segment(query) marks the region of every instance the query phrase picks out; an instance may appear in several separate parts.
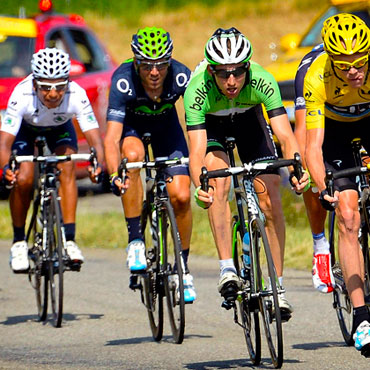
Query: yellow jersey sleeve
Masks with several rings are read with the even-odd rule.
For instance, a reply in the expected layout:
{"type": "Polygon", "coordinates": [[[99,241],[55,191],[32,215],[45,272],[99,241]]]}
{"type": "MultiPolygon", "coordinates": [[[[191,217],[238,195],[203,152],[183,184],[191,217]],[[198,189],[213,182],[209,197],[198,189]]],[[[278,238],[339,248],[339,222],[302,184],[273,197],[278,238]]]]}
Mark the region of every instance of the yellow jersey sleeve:
{"type": "Polygon", "coordinates": [[[306,104],[306,126],[307,130],[317,128],[324,128],[325,124],[325,111],[326,93],[324,77],[325,73],[325,68],[327,57],[325,53],[316,59],[308,70],[304,80],[304,87],[303,91],[306,104]]]}

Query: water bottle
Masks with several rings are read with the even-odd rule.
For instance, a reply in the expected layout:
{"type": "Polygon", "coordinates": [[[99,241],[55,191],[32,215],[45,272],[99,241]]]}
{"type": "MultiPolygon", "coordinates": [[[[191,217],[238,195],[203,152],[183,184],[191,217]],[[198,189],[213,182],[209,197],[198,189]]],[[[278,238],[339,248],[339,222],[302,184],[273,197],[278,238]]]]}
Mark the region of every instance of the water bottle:
{"type": "Polygon", "coordinates": [[[243,240],[242,248],[243,254],[243,258],[244,266],[248,269],[250,269],[250,238],[248,230],[244,235],[243,240]]]}

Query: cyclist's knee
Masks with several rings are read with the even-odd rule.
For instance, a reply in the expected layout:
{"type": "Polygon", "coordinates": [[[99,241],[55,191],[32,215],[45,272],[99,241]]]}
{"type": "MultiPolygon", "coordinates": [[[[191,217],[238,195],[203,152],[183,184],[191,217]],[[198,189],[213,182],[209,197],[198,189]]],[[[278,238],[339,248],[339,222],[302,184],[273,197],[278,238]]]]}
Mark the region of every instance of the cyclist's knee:
{"type": "Polygon", "coordinates": [[[190,207],[190,193],[189,191],[186,191],[182,192],[178,192],[178,193],[171,196],[171,203],[173,207],[176,212],[183,212],[187,211],[190,207]]]}
{"type": "Polygon", "coordinates": [[[20,172],[17,177],[17,186],[21,191],[25,191],[32,188],[33,184],[33,176],[30,176],[25,173],[22,173],[20,172]]]}

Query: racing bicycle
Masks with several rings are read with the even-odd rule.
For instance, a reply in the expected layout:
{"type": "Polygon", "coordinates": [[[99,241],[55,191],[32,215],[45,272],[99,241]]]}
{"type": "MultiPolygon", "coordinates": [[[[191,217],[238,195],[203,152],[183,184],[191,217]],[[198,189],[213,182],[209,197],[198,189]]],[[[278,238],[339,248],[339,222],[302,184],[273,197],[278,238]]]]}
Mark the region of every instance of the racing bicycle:
{"type": "Polygon", "coordinates": [[[37,163],[36,173],[38,173],[37,183],[32,202],[33,206],[32,215],[27,228],[26,240],[31,246],[28,253],[31,268],[27,271],[30,283],[35,290],[37,307],[39,320],[44,322],[47,318],[48,306],[48,297],[50,293],[53,326],[61,328],[63,313],[63,296],[64,292],[63,279],[63,273],[68,270],[80,271],[80,264],[71,260],[65,251],[66,244],[60,200],[58,193],[59,184],[58,177],[60,172],[57,167],[59,163],[70,161],[89,161],[95,171],[98,165],[95,149],[91,148],[91,154],[49,155],[43,155],[47,140],[43,137],[37,137],[35,143],[39,155],[18,155],[14,151],[10,159],[9,166],[14,172],[19,164],[25,162],[37,163]]]}
{"type": "MultiPolygon", "coordinates": [[[[359,210],[361,218],[361,224],[359,234],[359,240],[364,260],[365,284],[364,282],[365,303],[370,307],[370,266],[369,247],[370,215],[370,191],[368,179],[366,175],[370,173],[370,164],[362,165],[362,154],[363,150],[360,139],[356,138],[352,142],[353,153],[356,167],[335,172],[328,170],[326,173],[326,183],[329,194],[334,194],[334,180],[340,178],[357,176],[359,188],[359,210]]],[[[336,311],[339,324],[343,338],[346,344],[350,346],[354,346],[353,333],[353,309],[347,288],[346,287],[338,258],[335,242],[336,231],[335,222],[335,210],[329,213],[329,220],[328,224],[329,232],[329,240],[331,256],[332,270],[335,281],[335,287],[333,291],[333,307],[336,311]]]]}
{"type": "Polygon", "coordinates": [[[145,238],[147,265],[146,272],[131,276],[130,285],[132,289],[140,289],[142,302],[146,307],[153,338],[157,341],[162,340],[164,319],[163,314],[163,300],[166,296],[168,313],[174,341],[179,344],[183,342],[185,327],[185,309],[183,276],[185,271],[182,255],[182,246],[174,212],[166,188],[166,184],[172,181],[172,177],[167,175],[166,171],[169,167],[187,164],[189,158],[173,159],[166,157],[159,157],[150,162],[149,149],[151,134],[145,133],[142,139],[145,150],[145,157],[143,162],[127,162],[127,158],[123,159],[119,167],[118,172],[121,179],[125,179],[128,170],[145,168],[146,172],[145,182],[146,186],[146,196],[142,206],[141,220],[142,232],[145,238]],[[155,173],[153,177],[152,170],[155,173]]]}
{"type": "Polygon", "coordinates": [[[273,160],[265,162],[244,164],[236,167],[233,151],[235,147],[235,139],[231,137],[226,137],[226,147],[231,167],[212,171],[208,171],[204,166],[200,177],[201,186],[203,190],[208,191],[208,180],[212,178],[232,176],[232,180],[237,210],[237,214],[233,216],[232,231],[232,257],[239,277],[243,284],[242,288],[237,293],[236,297],[234,292],[224,294],[225,301],[221,304],[225,309],[234,309],[234,322],[243,328],[244,334],[249,355],[254,366],[260,364],[261,358],[261,331],[260,316],[262,322],[272,362],[275,368],[281,368],[283,361],[283,344],[282,321],[290,318],[283,317],[279,305],[278,295],[285,292],[284,288],[280,286],[274,265],[268,240],[265,229],[265,218],[260,208],[257,194],[254,185],[255,178],[262,172],[277,169],[288,166],[294,166],[297,179],[301,177],[300,157],[297,153],[294,159],[282,160],[273,160]],[[251,262],[248,264],[242,254],[242,243],[245,233],[249,233],[250,245],[249,257],[251,262]],[[238,175],[242,175],[242,186],[240,185],[238,175]]]}

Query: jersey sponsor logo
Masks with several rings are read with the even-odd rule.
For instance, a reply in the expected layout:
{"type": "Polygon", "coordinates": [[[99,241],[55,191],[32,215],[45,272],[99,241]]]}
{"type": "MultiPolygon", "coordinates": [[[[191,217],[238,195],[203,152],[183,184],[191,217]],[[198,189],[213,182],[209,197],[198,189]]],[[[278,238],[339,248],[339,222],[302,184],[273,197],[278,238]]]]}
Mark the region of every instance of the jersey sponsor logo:
{"type": "Polygon", "coordinates": [[[261,92],[269,98],[273,95],[275,91],[273,87],[271,86],[271,82],[266,82],[263,78],[259,78],[259,80],[253,79],[251,80],[251,84],[252,88],[256,89],[256,90],[261,92]]]}
{"type": "Polygon", "coordinates": [[[308,110],[307,113],[308,116],[313,116],[311,117],[319,116],[323,116],[324,114],[321,109],[316,109],[312,110],[308,110]]]}
{"type": "Polygon", "coordinates": [[[188,81],[188,78],[186,74],[184,73],[179,73],[178,75],[177,73],[175,80],[176,78],[176,82],[179,87],[183,87],[187,85],[188,81]]]}
{"type": "Polygon", "coordinates": [[[123,112],[119,110],[113,109],[109,109],[108,114],[109,112],[109,116],[110,115],[121,117],[125,117],[125,112],[123,112]]]}
{"type": "Polygon", "coordinates": [[[333,160],[333,164],[334,163],[338,166],[336,167],[340,167],[342,163],[342,160],[338,160],[340,159],[336,160],[333,160]]]}
{"type": "Polygon", "coordinates": [[[209,92],[213,85],[213,81],[209,79],[206,83],[202,82],[202,86],[197,88],[195,91],[195,94],[194,101],[193,105],[190,105],[189,108],[197,111],[201,111],[203,105],[206,99],[209,92]]]}
{"type": "Polygon", "coordinates": [[[14,144],[19,147],[19,149],[23,150],[23,148],[27,146],[27,142],[23,141],[18,141],[14,144]]]}
{"type": "Polygon", "coordinates": [[[7,125],[12,126],[14,125],[13,122],[12,118],[8,116],[7,115],[4,119],[4,124],[7,125]]]}
{"type": "Polygon", "coordinates": [[[93,114],[89,114],[87,117],[87,121],[90,123],[97,121],[95,120],[95,116],[93,114]]]}
{"type": "Polygon", "coordinates": [[[67,117],[59,115],[58,115],[54,117],[53,120],[56,123],[62,123],[67,121],[67,117]]]}
{"type": "Polygon", "coordinates": [[[363,88],[360,88],[358,91],[359,96],[367,100],[369,100],[370,92],[369,88],[368,90],[364,90],[363,88]]]}
{"type": "Polygon", "coordinates": [[[305,99],[303,97],[299,97],[297,98],[295,103],[297,107],[299,106],[303,107],[301,106],[305,106],[305,99]]]}
{"type": "Polygon", "coordinates": [[[132,94],[132,89],[130,89],[129,83],[127,79],[122,78],[117,81],[116,86],[119,91],[123,93],[126,93],[131,96],[132,94]]]}

